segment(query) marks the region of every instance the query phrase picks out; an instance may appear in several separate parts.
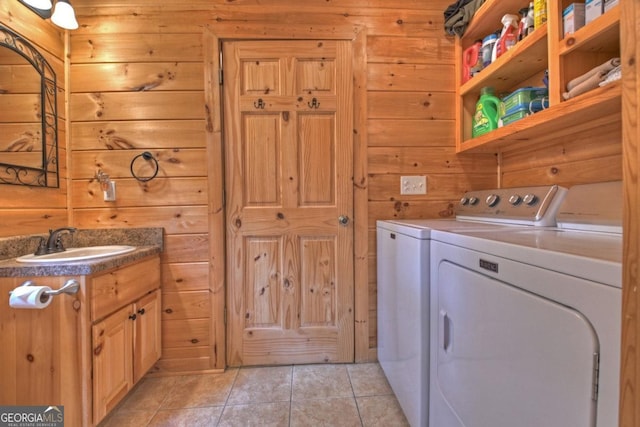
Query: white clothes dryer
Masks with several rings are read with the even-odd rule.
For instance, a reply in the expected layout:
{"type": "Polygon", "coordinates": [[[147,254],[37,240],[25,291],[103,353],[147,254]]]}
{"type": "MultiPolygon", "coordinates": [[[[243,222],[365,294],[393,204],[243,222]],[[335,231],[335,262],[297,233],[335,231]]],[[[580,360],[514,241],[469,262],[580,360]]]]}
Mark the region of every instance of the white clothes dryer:
{"type": "Polygon", "coordinates": [[[618,383],[620,350],[622,237],[620,226],[616,226],[622,211],[621,182],[571,187],[558,215],[559,228],[518,229],[505,233],[478,231],[432,232],[431,259],[430,425],[440,427],[609,427],[618,425],[618,383]],[[585,196],[593,203],[585,203],[585,196]]]}

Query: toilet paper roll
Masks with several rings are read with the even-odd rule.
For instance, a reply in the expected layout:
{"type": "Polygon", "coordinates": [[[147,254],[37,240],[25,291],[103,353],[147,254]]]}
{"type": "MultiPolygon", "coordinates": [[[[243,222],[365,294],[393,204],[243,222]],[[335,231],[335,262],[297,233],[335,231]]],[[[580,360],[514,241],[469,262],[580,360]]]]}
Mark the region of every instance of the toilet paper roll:
{"type": "Polygon", "coordinates": [[[9,305],[14,308],[25,309],[42,309],[48,306],[52,300],[53,297],[44,293],[51,290],[51,288],[47,286],[21,286],[14,289],[11,293],[9,301],[9,305]]]}

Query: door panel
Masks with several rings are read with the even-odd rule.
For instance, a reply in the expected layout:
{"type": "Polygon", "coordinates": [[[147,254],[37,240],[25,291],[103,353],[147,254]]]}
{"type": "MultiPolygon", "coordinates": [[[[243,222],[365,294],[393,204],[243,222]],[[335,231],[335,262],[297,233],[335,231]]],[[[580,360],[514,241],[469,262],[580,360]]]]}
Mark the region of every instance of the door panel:
{"type": "Polygon", "coordinates": [[[300,163],[299,170],[301,174],[300,181],[300,197],[299,206],[312,206],[320,204],[332,205],[336,203],[335,196],[335,153],[336,149],[334,136],[335,122],[332,115],[323,116],[306,114],[300,114],[299,125],[299,137],[298,142],[300,157],[300,163]]]}
{"type": "Polygon", "coordinates": [[[278,190],[281,186],[280,177],[278,173],[281,167],[279,155],[280,150],[279,123],[279,115],[269,114],[271,115],[244,115],[244,128],[245,142],[243,164],[242,170],[244,171],[245,206],[277,206],[281,204],[281,194],[278,190]]]}
{"type": "Polygon", "coordinates": [[[244,300],[246,313],[245,318],[245,327],[249,328],[270,327],[275,327],[282,323],[281,318],[282,312],[279,306],[281,299],[281,291],[278,278],[278,267],[281,263],[282,256],[281,251],[281,239],[277,237],[258,237],[254,238],[247,238],[245,242],[248,258],[254,261],[246,264],[245,280],[247,284],[245,287],[244,300]]]}
{"type": "Polygon", "coordinates": [[[321,58],[307,59],[301,58],[296,62],[297,68],[297,93],[314,93],[318,94],[324,92],[331,94],[335,93],[336,71],[336,62],[325,58],[321,58]]]}
{"type": "Polygon", "coordinates": [[[351,223],[339,224],[338,217],[353,217],[353,128],[351,44],[345,41],[241,41],[224,43],[224,119],[226,147],[226,188],[228,323],[228,363],[232,365],[279,364],[353,361],[353,282],[353,227],[351,223]]]}
{"type": "Polygon", "coordinates": [[[301,281],[303,288],[301,293],[302,297],[301,326],[313,326],[336,327],[336,314],[334,305],[336,300],[335,285],[337,279],[336,274],[336,239],[331,237],[324,238],[320,237],[302,237],[300,246],[302,250],[301,258],[302,262],[301,281]]]}

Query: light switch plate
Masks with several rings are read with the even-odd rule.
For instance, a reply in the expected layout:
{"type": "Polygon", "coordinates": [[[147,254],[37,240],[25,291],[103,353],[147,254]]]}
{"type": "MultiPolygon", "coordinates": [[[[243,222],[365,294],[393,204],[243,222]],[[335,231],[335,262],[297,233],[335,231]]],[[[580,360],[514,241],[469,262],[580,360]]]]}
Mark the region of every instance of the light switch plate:
{"type": "Polygon", "coordinates": [[[401,176],[401,189],[400,191],[402,195],[422,195],[427,193],[427,183],[426,176],[401,176]]]}

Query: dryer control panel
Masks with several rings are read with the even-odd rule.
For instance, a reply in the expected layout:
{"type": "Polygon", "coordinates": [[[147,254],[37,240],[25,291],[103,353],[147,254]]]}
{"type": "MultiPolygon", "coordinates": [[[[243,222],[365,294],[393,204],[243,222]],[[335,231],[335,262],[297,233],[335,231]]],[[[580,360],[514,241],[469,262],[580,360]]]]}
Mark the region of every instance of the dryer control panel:
{"type": "Polygon", "coordinates": [[[523,187],[503,189],[481,190],[468,192],[463,195],[456,209],[456,219],[538,226],[556,226],[556,215],[567,191],[565,188],[556,185],[548,186],[523,187]]]}

